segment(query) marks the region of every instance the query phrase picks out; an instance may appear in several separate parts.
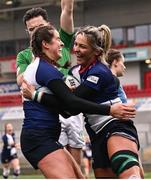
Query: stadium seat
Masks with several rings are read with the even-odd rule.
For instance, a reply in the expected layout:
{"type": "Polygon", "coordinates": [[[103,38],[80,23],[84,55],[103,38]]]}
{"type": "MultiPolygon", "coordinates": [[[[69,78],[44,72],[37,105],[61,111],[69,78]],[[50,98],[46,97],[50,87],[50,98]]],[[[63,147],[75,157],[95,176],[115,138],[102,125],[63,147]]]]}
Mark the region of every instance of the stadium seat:
{"type": "Polygon", "coordinates": [[[18,106],[22,105],[22,100],[21,95],[22,94],[18,93],[13,94],[15,93],[11,94],[8,94],[4,95],[6,94],[0,95],[0,106],[3,107],[18,106]]]}

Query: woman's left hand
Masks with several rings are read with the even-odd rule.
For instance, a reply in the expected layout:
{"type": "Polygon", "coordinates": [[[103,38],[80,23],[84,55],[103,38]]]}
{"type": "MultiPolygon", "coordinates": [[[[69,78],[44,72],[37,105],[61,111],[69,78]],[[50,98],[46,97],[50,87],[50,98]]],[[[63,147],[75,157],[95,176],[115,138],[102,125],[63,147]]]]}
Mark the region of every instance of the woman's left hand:
{"type": "Polygon", "coordinates": [[[25,80],[24,79],[21,87],[21,92],[24,98],[31,99],[32,99],[33,95],[35,91],[35,86],[31,85],[25,80]]]}

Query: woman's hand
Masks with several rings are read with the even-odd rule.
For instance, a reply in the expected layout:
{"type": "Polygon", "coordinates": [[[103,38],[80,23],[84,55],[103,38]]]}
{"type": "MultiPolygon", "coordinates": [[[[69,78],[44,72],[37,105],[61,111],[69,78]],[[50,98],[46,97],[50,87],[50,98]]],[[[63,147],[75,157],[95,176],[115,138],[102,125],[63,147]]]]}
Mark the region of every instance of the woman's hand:
{"type": "Polygon", "coordinates": [[[16,143],[15,146],[16,149],[20,149],[20,143],[16,143]]]}
{"type": "Polygon", "coordinates": [[[28,84],[26,80],[23,80],[23,82],[21,88],[22,94],[24,98],[31,99],[32,100],[33,99],[33,95],[35,91],[35,86],[29,84],[29,82],[28,84]]]}
{"type": "Polygon", "coordinates": [[[122,104],[120,103],[115,103],[117,104],[113,104],[111,107],[110,111],[110,115],[111,115],[116,118],[125,119],[134,118],[136,114],[136,111],[135,104],[129,103],[122,104]]]}

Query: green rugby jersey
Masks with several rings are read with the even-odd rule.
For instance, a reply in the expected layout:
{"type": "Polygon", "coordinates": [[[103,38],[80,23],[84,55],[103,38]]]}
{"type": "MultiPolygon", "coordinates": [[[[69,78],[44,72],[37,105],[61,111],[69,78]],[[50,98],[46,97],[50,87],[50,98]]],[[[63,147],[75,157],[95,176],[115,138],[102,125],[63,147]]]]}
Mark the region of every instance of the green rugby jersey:
{"type": "MultiPolygon", "coordinates": [[[[60,32],[59,30],[60,37],[64,44],[64,46],[62,50],[62,56],[59,60],[58,62],[61,66],[65,66],[64,65],[66,62],[71,60],[70,49],[71,51],[71,46],[73,35],[74,34],[69,34],[64,31],[65,30],[60,29],[60,32]]],[[[24,72],[29,64],[31,63],[33,57],[32,52],[30,48],[28,48],[18,53],[16,61],[17,69],[17,74],[20,74],[24,72]]],[[[65,75],[67,75],[68,71],[68,69],[60,67],[59,70],[65,75]]]]}
{"type": "Polygon", "coordinates": [[[18,75],[24,72],[29,64],[31,63],[32,59],[32,52],[30,48],[28,48],[18,53],[16,61],[17,69],[17,75],[18,75]]]}

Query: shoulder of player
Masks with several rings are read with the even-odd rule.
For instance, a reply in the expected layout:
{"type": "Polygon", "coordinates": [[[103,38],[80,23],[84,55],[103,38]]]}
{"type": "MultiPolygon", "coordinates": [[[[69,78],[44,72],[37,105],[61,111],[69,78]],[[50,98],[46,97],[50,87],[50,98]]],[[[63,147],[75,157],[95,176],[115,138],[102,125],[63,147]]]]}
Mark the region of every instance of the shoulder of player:
{"type": "Polygon", "coordinates": [[[25,49],[21,51],[17,54],[17,61],[20,61],[23,60],[21,61],[26,60],[28,63],[28,61],[31,62],[32,60],[32,52],[30,48],[26,48],[28,49],[25,49]]]}
{"type": "Polygon", "coordinates": [[[98,74],[103,75],[110,75],[111,74],[111,70],[110,69],[107,65],[100,62],[97,63],[93,66],[91,67],[89,71],[90,73],[94,73],[100,75],[98,74]]]}
{"type": "Polygon", "coordinates": [[[47,72],[47,70],[55,70],[59,72],[56,67],[55,67],[51,64],[44,60],[39,58],[38,56],[36,59],[35,57],[35,60],[31,63],[29,64],[27,68],[26,70],[26,72],[28,68],[29,72],[30,70],[33,71],[34,69],[34,72],[36,68],[37,69],[41,71],[41,70],[45,70],[43,71],[47,72]]]}
{"type": "MultiPolygon", "coordinates": [[[[40,59],[39,60],[39,64],[37,61],[38,68],[38,72],[43,73],[52,74],[53,72],[56,76],[56,74],[63,76],[63,74],[57,69],[58,68],[44,60],[40,59]]],[[[38,62],[38,59],[37,60],[38,62]]]]}
{"type": "Polygon", "coordinates": [[[28,65],[24,73],[25,74],[29,72],[33,72],[34,71],[39,67],[39,62],[40,64],[39,58],[35,58],[35,60],[28,65]]]}
{"type": "Polygon", "coordinates": [[[31,48],[27,48],[23,50],[18,53],[19,54],[32,54],[32,52],[31,48]]]}
{"type": "Polygon", "coordinates": [[[5,140],[7,140],[7,135],[5,133],[2,137],[3,142],[5,140]]]}

